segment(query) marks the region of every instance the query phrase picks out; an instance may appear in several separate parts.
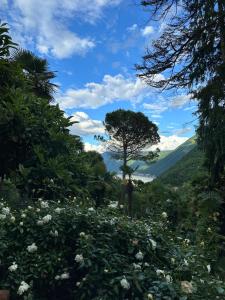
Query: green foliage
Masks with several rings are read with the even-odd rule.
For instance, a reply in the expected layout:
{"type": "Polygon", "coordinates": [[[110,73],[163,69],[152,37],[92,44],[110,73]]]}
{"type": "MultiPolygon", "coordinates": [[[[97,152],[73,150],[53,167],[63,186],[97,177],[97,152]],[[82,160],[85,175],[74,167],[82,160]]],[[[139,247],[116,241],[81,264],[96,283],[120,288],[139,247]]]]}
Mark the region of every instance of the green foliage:
{"type": "Polygon", "coordinates": [[[108,299],[150,299],[150,293],[154,299],[165,299],[169,300],[181,299],[200,300],[211,299],[225,299],[225,286],[209,269],[214,260],[211,252],[204,253],[202,246],[196,244],[191,240],[175,236],[168,228],[168,220],[164,217],[159,216],[157,222],[149,220],[139,221],[131,221],[120,214],[116,208],[97,210],[90,208],[82,209],[77,206],[79,198],[64,205],[57,203],[49,203],[41,201],[35,206],[30,206],[26,209],[21,211],[11,211],[6,207],[2,205],[0,210],[0,233],[1,237],[0,252],[0,278],[1,286],[11,289],[12,299],[21,299],[28,296],[32,299],[108,299]],[[22,280],[29,286],[18,296],[22,280]]]}
{"type": "Polygon", "coordinates": [[[140,72],[139,76],[152,86],[163,88],[187,88],[194,99],[198,100],[198,109],[197,113],[199,120],[198,131],[198,142],[205,153],[207,163],[213,184],[223,186],[224,167],[225,163],[225,143],[224,139],[225,123],[224,119],[225,111],[224,99],[225,97],[225,79],[224,75],[225,67],[225,36],[224,32],[225,22],[225,4],[224,0],[212,0],[208,1],[200,0],[183,1],[179,0],[149,0],[140,2],[146,7],[150,7],[152,14],[156,17],[166,16],[169,11],[171,14],[169,20],[160,37],[152,43],[152,47],[147,52],[143,59],[143,64],[136,67],[140,72]],[[158,74],[163,74],[162,79],[158,80],[158,74]]]}
{"type": "Polygon", "coordinates": [[[165,172],[161,174],[157,180],[158,180],[165,184],[169,184],[175,186],[179,186],[189,181],[191,181],[200,173],[206,173],[206,171],[203,166],[204,160],[204,156],[202,152],[196,147],[195,147],[187,154],[182,158],[174,165],[165,172]]]}
{"type": "Polygon", "coordinates": [[[12,59],[22,68],[25,74],[26,79],[28,83],[28,86],[33,93],[38,97],[44,98],[49,100],[53,100],[53,94],[58,86],[50,82],[51,80],[55,78],[55,73],[49,70],[49,68],[47,60],[35,56],[31,51],[21,49],[14,51],[12,59]]]}
{"type": "MultiPolygon", "coordinates": [[[[131,160],[136,159],[140,160],[146,158],[143,155],[142,151],[146,146],[153,145],[158,143],[160,139],[157,131],[158,129],[156,125],[150,121],[148,119],[143,113],[139,112],[135,112],[128,110],[117,109],[117,110],[106,114],[104,125],[110,140],[109,149],[116,158],[117,159],[121,159],[123,162],[123,178],[126,174],[127,163],[131,160]]],[[[151,157],[151,159],[155,158],[152,152],[146,155],[151,157]]]]}
{"type": "Polygon", "coordinates": [[[8,33],[9,31],[9,30],[6,23],[1,23],[0,26],[0,59],[5,58],[3,57],[8,57],[10,54],[10,50],[11,48],[15,48],[16,44],[12,42],[12,40],[8,33]]]}

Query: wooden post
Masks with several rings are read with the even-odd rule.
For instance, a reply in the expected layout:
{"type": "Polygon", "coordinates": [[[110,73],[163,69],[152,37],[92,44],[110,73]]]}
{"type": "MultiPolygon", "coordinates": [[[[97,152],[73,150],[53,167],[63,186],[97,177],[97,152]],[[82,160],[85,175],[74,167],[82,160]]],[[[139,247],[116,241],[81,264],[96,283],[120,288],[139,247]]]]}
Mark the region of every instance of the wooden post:
{"type": "Polygon", "coordinates": [[[10,291],[8,290],[0,290],[0,300],[9,300],[10,298],[10,291]]]}

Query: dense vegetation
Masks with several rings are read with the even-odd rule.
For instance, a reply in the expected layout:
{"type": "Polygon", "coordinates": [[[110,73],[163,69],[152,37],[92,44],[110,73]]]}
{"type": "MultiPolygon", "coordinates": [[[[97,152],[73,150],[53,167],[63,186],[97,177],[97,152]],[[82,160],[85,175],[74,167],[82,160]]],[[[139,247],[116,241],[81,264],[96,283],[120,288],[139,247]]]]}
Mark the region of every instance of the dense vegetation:
{"type": "Polygon", "coordinates": [[[197,146],[196,145],[193,149],[177,162],[170,168],[160,175],[159,178],[160,182],[164,183],[165,184],[169,184],[175,186],[179,186],[185,183],[186,182],[190,181],[205,171],[203,167],[204,159],[203,153],[199,150],[197,146]]]}
{"type": "Polygon", "coordinates": [[[28,51],[13,49],[17,46],[11,41],[6,24],[0,24],[0,174],[0,289],[10,289],[12,299],[32,299],[36,300],[59,299],[91,299],[168,300],[225,299],[224,264],[222,242],[220,212],[223,196],[220,189],[212,190],[209,186],[208,174],[205,169],[199,178],[183,178],[180,186],[168,186],[158,181],[146,184],[135,180],[132,201],[132,218],[127,216],[129,210],[127,196],[121,199],[121,181],[107,171],[102,156],[95,152],[85,152],[81,138],[70,134],[71,121],[54,101],[54,91],[56,87],[51,81],[55,75],[49,68],[46,60],[37,57],[28,51]]]}

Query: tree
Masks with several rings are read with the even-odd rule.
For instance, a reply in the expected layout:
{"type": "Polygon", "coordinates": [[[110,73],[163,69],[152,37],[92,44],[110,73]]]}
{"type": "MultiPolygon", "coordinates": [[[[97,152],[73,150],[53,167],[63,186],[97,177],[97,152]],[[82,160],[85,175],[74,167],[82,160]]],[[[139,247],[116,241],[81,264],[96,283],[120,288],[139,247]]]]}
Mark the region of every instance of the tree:
{"type": "Polygon", "coordinates": [[[156,125],[150,121],[143,113],[139,112],[135,112],[128,110],[119,109],[110,113],[107,113],[105,119],[104,123],[106,131],[109,137],[108,148],[110,152],[114,155],[114,157],[123,161],[121,169],[123,174],[123,181],[126,177],[126,174],[129,174],[133,171],[128,167],[128,162],[132,160],[145,160],[153,158],[154,154],[151,150],[147,153],[143,151],[147,147],[157,144],[160,140],[158,133],[158,129],[156,125]]]}
{"type": "Polygon", "coordinates": [[[40,58],[36,56],[31,52],[27,50],[20,49],[15,51],[12,58],[14,62],[18,63],[24,71],[27,79],[30,85],[31,90],[37,97],[41,97],[51,101],[53,98],[53,94],[58,86],[50,81],[55,78],[55,73],[49,70],[49,66],[47,60],[40,58]]]}
{"type": "Polygon", "coordinates": [[[225,70],[225,0],[147,0],[141,2],[145,7],[149,7],[152,11],[153,17],[158,17],[165,16],[169,13],[174,13],[174,16],[169,18],[169,22],[160,37],[153,42],[152,46],[143,58],[143,63],[137,66],[139,77],[144,79],[151,86],[162,88],[183,88],[188,90],[198,101],[198,117],[199,115],[198,140],[199,144],[205,152],[212,182],[217,184],[223,177],[225,158],[225,78],[224,74],[225,70]],[[166,75],[159,80],[158,74],[166,75]]]}
{"type": "Polygon", "coordinates": [[[2,23],[1,25],[0,23],[0,59],[7,57],[10,55],[10,49],[15,48],[16,44],[17,43],[14,43],[8,33],[9,31],[9,30],[6,23],[2,23]]]}

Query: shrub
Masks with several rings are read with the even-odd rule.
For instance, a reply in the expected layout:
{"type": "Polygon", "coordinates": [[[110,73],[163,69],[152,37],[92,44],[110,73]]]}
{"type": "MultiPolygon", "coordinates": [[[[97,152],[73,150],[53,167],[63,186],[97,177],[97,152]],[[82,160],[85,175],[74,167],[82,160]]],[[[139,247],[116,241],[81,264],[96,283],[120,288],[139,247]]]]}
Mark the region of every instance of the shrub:
{"type": "Polygon", "coordinates": [[[168,222],[165,213],[160,216],[157,222],[132,220],[120,214],[118,208],[108,208],[95,210],[94,208],[80,208],[77,204],[78,200],[76,199],[65,204],[45,202],[40,200],[37,205],[18,211],[12,211],[7,207],[2,205],[0,211],[0,287],[11,289],[12,299],[96,299],[100,300],[131,299],[152,299],[157,300],[184,299],[224,299],[225,285],[212,275],[210,267],[214,263],[210,256],[203,255],[202,246],[193,244],[184,237],[177,237],[167,228],[168,222]]]}

